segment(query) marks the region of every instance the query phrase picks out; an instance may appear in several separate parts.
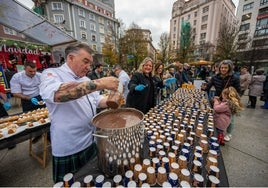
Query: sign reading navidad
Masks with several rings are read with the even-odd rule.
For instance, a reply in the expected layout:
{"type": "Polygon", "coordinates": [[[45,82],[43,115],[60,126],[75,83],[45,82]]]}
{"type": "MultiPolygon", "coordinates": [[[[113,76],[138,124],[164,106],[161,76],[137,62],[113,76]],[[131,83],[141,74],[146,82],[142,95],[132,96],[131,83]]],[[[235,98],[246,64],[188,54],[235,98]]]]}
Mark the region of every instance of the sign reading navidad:
{"type": "Polygon", "coordinates": [[[42,57],[46,54],[47,54],[51,55],[51,51],[52,49],[50,46],[20,41],[6,39],[0,38],[0,62],[2,62],[3,67],[9,69],[13,69],[15,64],[16,65],[23,65],[26,60],[28,61],[32,61],[36,62],[37,68],[42,68],[42,57]]]}

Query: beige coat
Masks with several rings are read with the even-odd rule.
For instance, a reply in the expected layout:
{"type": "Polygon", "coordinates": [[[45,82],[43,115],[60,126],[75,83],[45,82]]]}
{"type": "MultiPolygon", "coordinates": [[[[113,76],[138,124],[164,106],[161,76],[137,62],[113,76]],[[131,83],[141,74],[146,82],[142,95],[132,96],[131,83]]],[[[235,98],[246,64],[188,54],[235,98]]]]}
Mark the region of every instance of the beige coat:
{"type": "Polygon", "coordinates": [[[252,76],[247,72],[246,74],[240,75],[240,83],[241,91],[244,91],[248,89],[249,85],[251,82],[252,76]]]}
{"type": "Polygon", "coordinates": [[[251,85],[250,83],[249,90],[249,96],[261,96],[261,95],[263,91],[263,84],[266,79],[266,76],[264,75],[254,75],[252,78],[251,85]]]}

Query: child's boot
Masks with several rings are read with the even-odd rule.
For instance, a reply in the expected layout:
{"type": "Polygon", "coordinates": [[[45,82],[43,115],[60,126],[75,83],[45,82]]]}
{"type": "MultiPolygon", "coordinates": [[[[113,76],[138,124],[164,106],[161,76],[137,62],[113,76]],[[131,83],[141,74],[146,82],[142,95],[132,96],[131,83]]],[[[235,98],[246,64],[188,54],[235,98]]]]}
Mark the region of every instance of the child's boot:
{"type": "Polygon", "coordinates": [[[224,140],[224,134],[222,133],[218,133],[218,143],[223,146],[225,145],[224,140]]]}
{"type": "Polygon", "coordinates": [[[222,132],[222,139],[220,145],[225,146],[224,135],[222,132]]]}

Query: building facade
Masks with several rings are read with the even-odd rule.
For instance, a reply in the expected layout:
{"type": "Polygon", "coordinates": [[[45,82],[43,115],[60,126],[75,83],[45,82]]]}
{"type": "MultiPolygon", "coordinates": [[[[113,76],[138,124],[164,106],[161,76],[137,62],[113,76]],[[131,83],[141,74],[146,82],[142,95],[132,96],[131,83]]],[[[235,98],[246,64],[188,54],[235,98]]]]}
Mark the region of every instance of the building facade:
{"type": "Polygon", "coordinates": [[[232,0],[178,0],[173,4],[172,13],[172,17],[170,21],[170,46],[172,57],[175,57],[177,52],[181,46],[183,34],[182,30],[183,25],[187,24],[190,25],[191,40],[191,44],[194,48],[191,60],[200,60],[198,59],[212,60],[215,47],[217,42],[218,34],[222,24],[230,24],[234,26],[237,22],[235,15],[235,6],[232,0]]]}
{"type": "MultiPolygon", "coordinates": [[[[102,47],[105,42],[105,37],[108,36],[116,43],[119,24],[118,20],[115,17],[114,0],[33,0],[35,3],[35,10],[56,25],[67,32],[72,36],[79,41],[89,44],[96,53],[94,57],[95,63],[99,62],[99,63],[103,62],[102,57],[102,47]]],[[[64,49],[58,49],[59,53],[64,49]]]]}
{"type": "Polygon", "coordinates": [[[238,41],[241,44],[239,49],[240,55],[240,59],[245,62],[251,65],[255,65],[260,66],[264,65],[268,66],[268,0],[240,0],[237,11],[237,17],[239,21],[240,26],[239,30],[238,41]]]}

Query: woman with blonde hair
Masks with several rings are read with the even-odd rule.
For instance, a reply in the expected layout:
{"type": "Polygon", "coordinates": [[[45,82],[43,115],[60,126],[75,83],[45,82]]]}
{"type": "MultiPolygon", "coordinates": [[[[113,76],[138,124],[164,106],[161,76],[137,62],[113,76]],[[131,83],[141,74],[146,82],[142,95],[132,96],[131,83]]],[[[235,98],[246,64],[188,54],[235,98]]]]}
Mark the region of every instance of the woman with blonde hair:
{"type": "Polygon", "coordinates": [[[141,111],[145,114],[155,105],[154,87],[153,76],[153,61],[150,57],[146,57],[141,63],[139,66],[138,71],[134,72],[128,85],[129,92],[127,97],[126,106],[128,107],[135,108],[141,111]]]}
{"type": "Polygon", "coordinates": [[[222,100],[220,100],[220,97],[214,97],[214,107],[213,105],[214,111],[214,121],[216,128],[218,136],[218,143],[221,145],[225,145],[224,140],[224,135],[228,126],[230,125],[232,115],[238,115],[241,110],[243,109],[241,101],[240,96],[234,87],[228,87],[223,90],[221,94],[222,100]]]}

